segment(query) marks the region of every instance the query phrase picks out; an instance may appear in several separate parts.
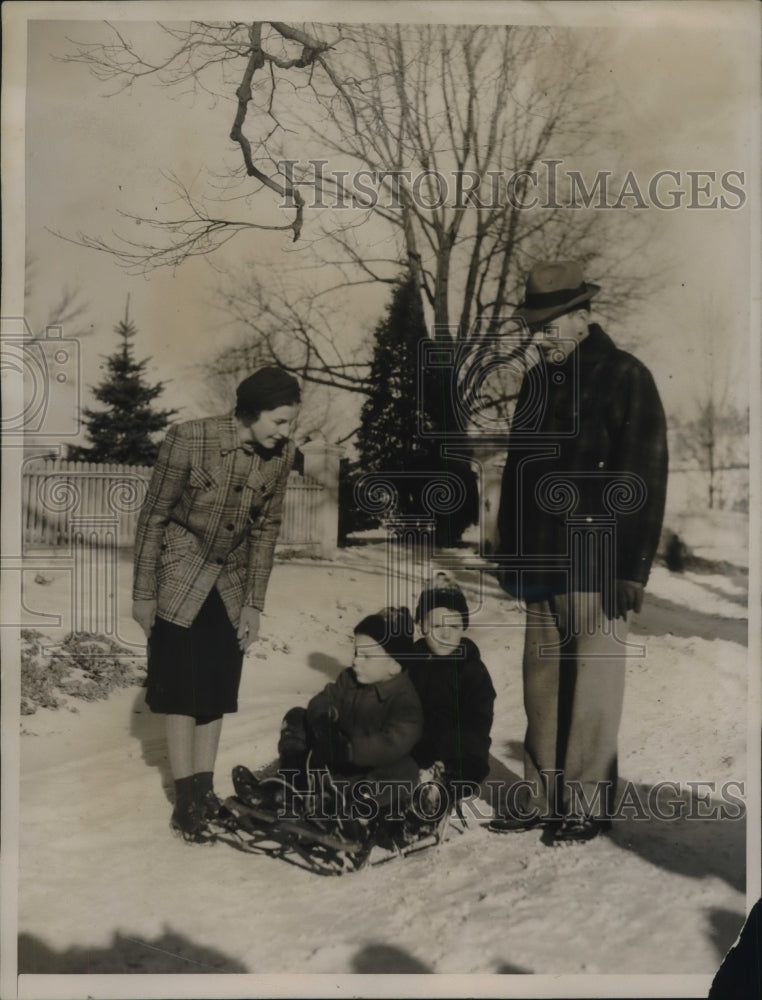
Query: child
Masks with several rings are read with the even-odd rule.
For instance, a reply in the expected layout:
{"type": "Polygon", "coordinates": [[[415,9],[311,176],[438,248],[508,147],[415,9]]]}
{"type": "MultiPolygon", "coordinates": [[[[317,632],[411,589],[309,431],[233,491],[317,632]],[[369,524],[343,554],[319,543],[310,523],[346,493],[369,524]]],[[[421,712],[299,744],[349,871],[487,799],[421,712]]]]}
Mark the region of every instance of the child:
{"type": "MultiPolygon", "coordinates": [[[[418,781],[418,765],[409,753],[424,731],[420,700],[403,666],[412,651],[413,622],[407,608],[388,608],[364,618],[354,629],[355,649],[352,667],[344,670],[303,708],[291,708],[284,718],[278,748],[282,776],[303,789],[309,785],[308,769],[316,771],[327,768],[333,778],[348,778],[350,793],[362,778],[365,790],[380,782],[378,793],[366,792],[376,803],[374,814],[403,805],[418,781]],[[393,797],[391,783],[398,783],[398,795],[393,797]]],[[[257,779],[243,767],[234,769],[235,790],[258,785],[257,779]]]]}
{"type": "Polygon", "coordinates": [[[463,635],[469,624],[468,606],[462,591],[445,573],[437,573],[432,587],[420,593],[415,619],[420,625],[423,637],[414,645],[415,656],[409,663],[408,671],[421,701],[425,720],[423,737],[413,750],[413,756],[422,768],[429,768],[437,761],[444,763],[444,781],[452,788],[453,781],[477,784],[485,778],[489,770],[488,757],[495,693],[489,673],[482,661],[478,647],[463,635]]]}

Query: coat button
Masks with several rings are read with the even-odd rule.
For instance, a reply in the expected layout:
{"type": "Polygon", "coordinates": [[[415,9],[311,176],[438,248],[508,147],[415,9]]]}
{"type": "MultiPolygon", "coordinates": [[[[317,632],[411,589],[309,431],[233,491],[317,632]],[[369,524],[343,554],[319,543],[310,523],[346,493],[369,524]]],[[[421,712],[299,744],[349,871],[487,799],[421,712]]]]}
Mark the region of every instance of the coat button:
{"type": "Polygon", "coordinates": [[[241,492],[243,488],[241,484],[238,484],[234,486],[234,492],[239,493],[241,492]]]}
{"type": "Polygon", "coordinates": [[[214,561],[219,565],[223,565],[225,560],[221,557],[219,557],[214,561]]]}
{"type": "Polygon", "coordinates": [[[226,530],[231,531],[233,531],[235,526],[233,522],[226,524],[226,530]]]}

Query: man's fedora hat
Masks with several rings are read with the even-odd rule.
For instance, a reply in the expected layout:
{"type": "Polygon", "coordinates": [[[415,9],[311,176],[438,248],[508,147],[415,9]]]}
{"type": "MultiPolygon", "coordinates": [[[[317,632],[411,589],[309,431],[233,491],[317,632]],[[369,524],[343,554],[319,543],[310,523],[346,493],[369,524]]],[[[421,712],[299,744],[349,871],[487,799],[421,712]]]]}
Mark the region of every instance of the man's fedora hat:
{"type": "Polygon", "coordinates": [[[540,262],[533,267],[528,275],[524,300],[513,313],[514,318],[523,318],[529,326],[536,326],[570,311],[588,301],[600,290],[600,286],[585,282],[579,264],[573,261],[540,262]]]}

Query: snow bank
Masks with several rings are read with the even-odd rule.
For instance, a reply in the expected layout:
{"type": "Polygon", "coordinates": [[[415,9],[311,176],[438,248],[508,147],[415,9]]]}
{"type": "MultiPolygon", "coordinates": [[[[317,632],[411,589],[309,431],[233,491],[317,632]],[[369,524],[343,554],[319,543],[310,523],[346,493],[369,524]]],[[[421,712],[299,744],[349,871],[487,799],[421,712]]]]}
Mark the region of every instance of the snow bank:
{"type": "MultiPolygon", "coordinates": [[[[718,808],[729,784],[746,779],[746,663],[742,595],[738,582],[718,577],[675,576],[656,568],[650,597],[632,635],[644,654],[630,660],[621,735],[620,775],[645,799],[659,781],[674,781],[685,813],[673,822],[627,816],[610,835],[578,848],[548,848],[541,832],[498,837],[472,818],[464,832],[454,826],[442,847],[338,879],[320,878],[279,860],[242,854],[224,845],[194,849],[169,836],[170,780],[161,718],[146,711],[141,688],[118,690],[105,702],[78,704],[79,712],[43,710],[22,719],[20,904],[22,973],[193,973],[194,995],[226,996],[241,975],[427,973],[500,975],[494,986],[502,996],[515,989],[505,975],[704,974],[706,987],[744,920],[745,825],[742,820],[686,818],[700,799],[718,808]],[[724,638],[712,633],[726,615],[724,638]]],[[[258,769],[272,763],[281,716],[293,704],[303,703],[350,661],[352,627],[360,616],[389,602],[385,547],[379,544],[342,550],[332,563],[294,560],[275,564],[260,640],[245,659],[239,713],[225,720],[216,778],[219,793],[231,793],[230,771],[237,762],[258,769]]],[[[481,648],[497,689],[491,781],[520,777],[524,722],[521,679],[522,615],[487,576],[462,567],[474,558],[468,550],[453,550],[444,555],[476,608],[471,636],[481,648]]],[[[43,586],[28,581],[26,605],[67,608],[63,577],[43,586]]],[[[119,571],[120,636],[137,640],[136,625],[129,620],[129,564],[119,571]]],[[[253,977],[243,995],[274,995],[253,977]]]]}

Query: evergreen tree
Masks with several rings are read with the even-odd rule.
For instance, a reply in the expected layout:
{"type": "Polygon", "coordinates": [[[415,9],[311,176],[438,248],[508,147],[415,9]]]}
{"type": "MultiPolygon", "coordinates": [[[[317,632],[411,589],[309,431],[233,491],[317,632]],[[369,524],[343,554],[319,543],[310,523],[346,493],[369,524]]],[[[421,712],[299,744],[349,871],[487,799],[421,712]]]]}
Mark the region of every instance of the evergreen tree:
{"type": "Polygon", "coordinates": [[[120,347],[106,359],[107,374],[100,385],[92,390],[96,399],[107,408],[101,411],[83,407],[81,420],[92,443],[90,447],[69,447],[68,455],[69,460],[134,465],[152,465],[159,451],[153,436],[165,429],[177,410],[156,410],[151,404],[165,390],[162,381],[150,386],[145,380],[144,373],[149,360],[135,361],[132,342],[137,333],[135,325],[129,318],[129,296],[124,318],[114,329],[121,342],[120,347]]]}
{"type": "Polygon", "coordinates": [[[427,334],[420,298],[414,278],[410,277],[397,285],[385,318],[377,326],[369,379],[370,395],[363,406],[357,440],[361,469],[366,472],[388,472],[398,492],[398,513],[406,515],[430,516],[422,497],[423,492],[440,471],[459,477],[464,489],[464,500],[455,510],[436,516],[435,541],[441,545],[451,545],[459,540],[466,526],[478,519],[478,496],[475,476],[468,462],[442,456],[442,446],[446,443],[445,429],[453,427],[450,390],[447,374],[424,370],[419,377],[418,344],[427,334]],[[402,478],[394,473],[407,473],[402,478]]]}

